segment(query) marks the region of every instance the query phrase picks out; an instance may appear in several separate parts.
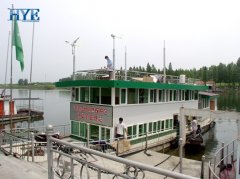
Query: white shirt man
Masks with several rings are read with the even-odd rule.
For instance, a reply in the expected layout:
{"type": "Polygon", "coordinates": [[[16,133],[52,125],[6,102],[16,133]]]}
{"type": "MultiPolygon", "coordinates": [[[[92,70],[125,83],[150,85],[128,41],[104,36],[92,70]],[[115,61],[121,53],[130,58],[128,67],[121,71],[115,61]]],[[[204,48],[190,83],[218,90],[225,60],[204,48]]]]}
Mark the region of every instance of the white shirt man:
{"type": "Polygon", "coordinates": [[[110,60],[108,56],[105,56],[105,58],[107,61],[107,68],[108,70],[112,70],[113,69],[113,65],[111,60],[110,60]]]}
{"type": "Polygon", "coordinates": [[[193,118],[192,123],[193,136],[195,139],[197,128],[197,122],[196,118],[193,118]]]}
{"type": "Polygon", "coordinates": [[[119,123],[115,125],[117,126],[115,126],[116,132],[115,130],[116,134],[116,138],[124,138],[124,132],[127,132],[126,127],[126,126],[123,122],[123,118],[119,118],[119,123]]]}

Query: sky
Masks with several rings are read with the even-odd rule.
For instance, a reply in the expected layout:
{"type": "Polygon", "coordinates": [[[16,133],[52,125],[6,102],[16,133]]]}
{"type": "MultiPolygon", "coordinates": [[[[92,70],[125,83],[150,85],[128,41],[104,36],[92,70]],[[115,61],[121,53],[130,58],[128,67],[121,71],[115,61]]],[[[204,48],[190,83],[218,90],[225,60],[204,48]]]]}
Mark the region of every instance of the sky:
{"type": "MultiPolygon", "coordinates": [[[[72,42],[79,37],[75,51],[76,61],[76,70],[98,69],[107,65],[104,55],[108,55],[112,60],[113,40],[111,33],[122,38],[115,38],[116,62],[116,68],[119,69],[125,65],[125,46],[127,53],[127,67],[132,66],[142,66],[146,67],[146,63],[154,64],[158,69],[163,69],[163,45],[165,39],[166,53],[166,67],[171,61],[173,69],[190,69],[194,68],[198,69],[204,66],[218,65],[220,63],[227,64],[233,62],[235,63],[240,56],[240,12],[239,14],[240,1],[230,0],[30,0],[0,0],[0,83],[4,83],[7,59],[8,39],[8,35],[11,28],[10,13],[9,9],[13,4],[15,8],[36,8],[40,10],[39,15],[40,21],[35,23],[33,57],[33,65],[32,82],[55,82],[62,78],[70,76],[73,71],[73,59],[71,46],[64,41],[72,42]]],[[[15,60],[15,51],[13,51],[13,82],[16,83],[20,78],[29,79],[30,75],[32,35],[33,24],[30,22],[18,22],[24,53],[25,70],[21,72],[19,62],[15,60]]],[[[10,77],[10,49],[8,56],[7,81],[8,84],[10,77]]]]}

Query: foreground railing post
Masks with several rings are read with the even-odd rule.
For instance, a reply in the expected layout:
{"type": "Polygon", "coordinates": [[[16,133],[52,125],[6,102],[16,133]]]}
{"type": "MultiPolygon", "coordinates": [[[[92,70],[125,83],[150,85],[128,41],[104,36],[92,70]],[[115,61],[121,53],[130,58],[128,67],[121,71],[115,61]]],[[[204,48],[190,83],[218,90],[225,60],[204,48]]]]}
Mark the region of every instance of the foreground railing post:
{"type": "Polygon", "coordinates": [[[86,147],[89,148],[90,134],[90,127],[88,123],[87,124],[87,140],[86,147]]]}
{"type": "MultiPolygon", "coordinates": [[[[233,141],[233,155],[232,153],[234,159],[234,151],[235,150],[234,146],[235,148],[234,143],[233,141]]],[[[233,164],[233,159],[232,162],[233,164]]]]}
{"type": "Polygon", "coordinates": [[[204,179],[204,165],[205,159],[205,155],[203,155],[202,158],[201,172],[201,179],[204,179]]]}
{"type": "Polygon", "coordinates": [[[52,125],[48,125],[46,128],[47,140],[47,150],[48,166],[48,179],[54,179],[53,166],[53,153],[51,149],[52,149],[52,143],[50,139],[54,132],[53,129],[52,125]]]}
{"type": "Polygon", "coordinates": [[[146,132],[145,143],[145,154],[147,152],[148,146],[148,132],[146,132]]]}
{"type": "Polygon", "coordinates": [[[71,160],[71,179],[74,179],[74,161],[72,157],[71,160]]]}
{"type": "Polygon", "coordinates": [[[0,148],[1,148],[3,141],[3,136],[4,136],[3,132],[0,131],[0,148]]]}
{"type": "Polygon", "coordinates": [[[35,133],[31,132],[31,141],[32,155],[32,162],[36,161],[34,159],[35,154],[34,145],[34,134],[35,133]]]}
{"type": "Polygon", "coordinates": [[[222,146],[221,159],[221,166],[225,165],[224,164],[224,142],[222,142],[222,146]]]}
{"type": "Polygon", "coordinates": [[[13,143],[11,134],[9,134],[10,147],[10,151],[9,152],[11,156],[12,153],[12,147],[13,143]]]}
{"type": "Polygon", "coordinates": [[[211,179],[211,161],[209,161],[208,170],[209,170],[209,174],[208,178],[211,179]]]}
{"type": "Polygon", "coordinates": [[[117,147],[116,156],[119,156],[119,138],[117,138],[117,147]]]}
{"type": "Polygon", "coordinates": [[[179,164],[180,162],[179,172],[182,173],[182,164],[183,152],[183,148],[182,144],[183,140],[182,138],[179,138],[179,147],[180,145],[179,151],[179,155],[180,159],[179,164]]]}

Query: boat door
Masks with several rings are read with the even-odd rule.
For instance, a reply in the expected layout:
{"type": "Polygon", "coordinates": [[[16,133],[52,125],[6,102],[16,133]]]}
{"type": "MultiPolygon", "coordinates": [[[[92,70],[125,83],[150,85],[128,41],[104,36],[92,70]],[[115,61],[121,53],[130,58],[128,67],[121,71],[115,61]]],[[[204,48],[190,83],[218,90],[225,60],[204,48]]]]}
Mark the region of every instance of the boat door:
{"type": "Polygon", "coordinates": [[[215,110],[215,101],[216,100],[212,99],[210,101],[210,110],[215,110]]]}

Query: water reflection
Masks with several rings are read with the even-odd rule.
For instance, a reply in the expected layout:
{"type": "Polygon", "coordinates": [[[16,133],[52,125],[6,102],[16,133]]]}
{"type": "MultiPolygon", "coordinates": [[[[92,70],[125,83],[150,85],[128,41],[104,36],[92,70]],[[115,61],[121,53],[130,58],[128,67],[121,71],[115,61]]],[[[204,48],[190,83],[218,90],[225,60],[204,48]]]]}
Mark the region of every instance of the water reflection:
{"type": "MultiPolygon", "coordinates": [[[[32,90],[31,93],[32,98],[39,98],[42,100],[33,101],[33,105],[37,105],[42,106],[42,111],[44,111],[44,120],[40,121],[36,121],[31,123],[31,127],[40,126],[45,126],[49,124],[56,125],[69,124],[70,122],[70,110],[69,106],[70,100],[70,91],[68,90],[32,90]]],[[[14,89],[13,92],[13,98],[28,98],[29,94],[29,91],[24,89],[14,89]]],[[[27,122],[23,122],[15,124],[18,127],[27,127],[27,122]]],[[[28,103],[28,100],[27,100],[23,102],[17,102],[19,103],[24,103],[27,107],[28,103]]],[[[10,95],[10,90],[6,90],[6,94],[10,95]]],[[[19,104],[22,105],[24,104],[19,104]]]]}
{"type": "Polygon", "coordinates": [[[235,110],[239,112],[240,112],[240,91],[236,90],[227,90],[225,91],[219,95],[218,102],[218,109],[221,110],[235,110]]]}

